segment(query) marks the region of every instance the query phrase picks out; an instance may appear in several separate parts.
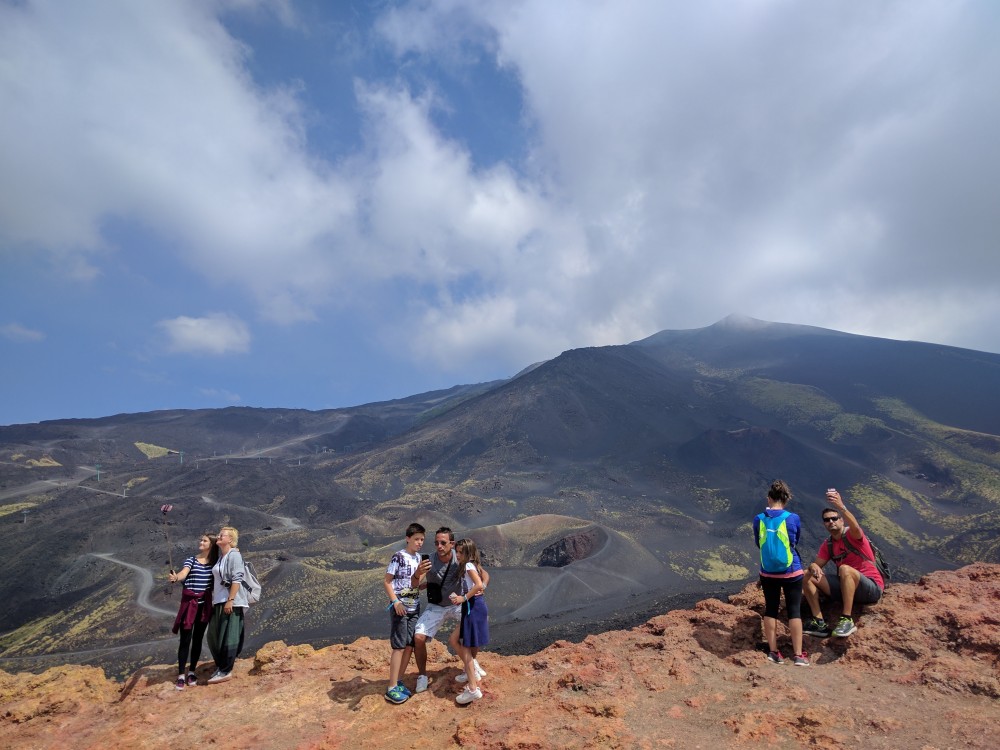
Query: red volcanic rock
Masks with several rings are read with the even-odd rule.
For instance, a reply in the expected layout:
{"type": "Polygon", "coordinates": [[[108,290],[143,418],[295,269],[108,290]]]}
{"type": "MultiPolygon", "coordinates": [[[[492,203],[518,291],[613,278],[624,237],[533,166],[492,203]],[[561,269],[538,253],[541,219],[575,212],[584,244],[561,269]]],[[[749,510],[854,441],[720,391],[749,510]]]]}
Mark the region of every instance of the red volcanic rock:
{"type": "MultiPolygon", "coordinates": [[[[173,666],[145,667],[122,685],[105,679],[97,668],[57,667],[40,675],[0,673],[0,746],[22,748],[166,748],[203,746],[217,748],[381,748],[402,745],[426,748],[656,748],[785,747],[893,749],[993,748],[1000,733],[1000,566],[979,564],[890,587],[883,602],[860,613],[857,632],[848,639],[806,639],[811,668],[770,665],[760,650],[762,597],[754,584],[726,602],[707,599],[690,610],[668,612],[632,630],[590,636],[580,643],[560,641],[531,656],[480,655],[489,675],[483,682],[484,698],[465,708],[456,705],[458,662],[438,643],[431,644],[429,659],[430,689],[398,707],[384,702],[389,644],[367,639],[321,649],[272,642],[238,664],[234,681],[175,691],[173,666]]],[[[780,625],[779,640],[787,651],[787,632],[780,625]]]]}

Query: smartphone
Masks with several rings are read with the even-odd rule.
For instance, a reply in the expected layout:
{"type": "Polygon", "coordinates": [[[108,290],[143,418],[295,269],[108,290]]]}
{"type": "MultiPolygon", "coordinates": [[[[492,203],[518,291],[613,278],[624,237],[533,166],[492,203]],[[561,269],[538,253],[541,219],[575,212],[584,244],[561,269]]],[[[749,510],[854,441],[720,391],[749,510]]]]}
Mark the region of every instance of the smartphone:
{"type": "Polygon", "coordinates": [[[429,554],[421,554],[421,561],[426,561],[430,559],[429,554]]]}

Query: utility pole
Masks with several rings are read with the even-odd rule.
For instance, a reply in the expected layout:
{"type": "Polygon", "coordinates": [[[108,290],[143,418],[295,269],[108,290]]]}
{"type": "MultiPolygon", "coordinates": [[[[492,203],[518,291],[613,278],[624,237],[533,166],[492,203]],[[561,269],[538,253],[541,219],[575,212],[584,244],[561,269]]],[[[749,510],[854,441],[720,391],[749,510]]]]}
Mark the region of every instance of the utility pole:
{"type": "Polygon", "coordinates": [[[27,515],[30,511],[27,509],[23,509],[22,514],[23,512],[23,524],[26,524],[27,515]]]}
{"type": "Polygon", "coordinates": [[[97,473],[96,481],[99,482],[100,480],[100,471],[101,465],[98,463],[94,465],[97,473]]]}
{"type": "Polygon", "coordinates": [[[180,461],[180,465],[183,465],[184,451],[180,450],[182,451],[179,451],[180,461]]]}

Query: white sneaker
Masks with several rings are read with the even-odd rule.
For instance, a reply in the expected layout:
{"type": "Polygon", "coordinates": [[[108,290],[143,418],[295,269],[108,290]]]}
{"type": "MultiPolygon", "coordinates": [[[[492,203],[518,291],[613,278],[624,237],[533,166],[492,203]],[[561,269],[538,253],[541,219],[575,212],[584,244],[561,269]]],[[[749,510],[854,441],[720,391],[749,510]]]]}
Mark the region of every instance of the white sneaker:
{"type": "Polygon", "coordinates": [[[209,678],[207,682],[209,684],[215,684],[227,681],[232,677],[231,673],[227,672],[217,671],[214,675],[209,678]]]}
{"type": "MultiPolygon", "coordinates": [[[[468,675],[463,671],[458,675],[456,676],[455,681],[461,684],[467,683],[468,679],[468,675]]],[[[479,663],[474,661],[475,666],[477,674],[477,679],[480,680],[488,674],[477,664],[479,663]]]]}
{"type": "Polygon", "coordinates": [[[423,692],[427,690],[429,681],[428,676],[422,674],[417,677],[415,689],[415,693],[423,692]]]}
{"type": "Polygon", "coordinates": [[[456,702],[461,705],[465,705],[482,698],[482,694],[481,690],[477,688],[475,691],[471,691],[466,687],[456,698],[456,702]]]}

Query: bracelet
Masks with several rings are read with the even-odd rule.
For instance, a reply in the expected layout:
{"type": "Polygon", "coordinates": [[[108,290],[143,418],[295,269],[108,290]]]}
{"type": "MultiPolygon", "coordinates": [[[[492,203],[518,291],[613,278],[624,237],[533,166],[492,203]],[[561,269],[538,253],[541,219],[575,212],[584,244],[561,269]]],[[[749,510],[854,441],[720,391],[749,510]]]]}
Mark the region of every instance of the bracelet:
{"type": "Polygon", "coordinates": [[[387,611],[393,608],[396,603],[401,603],[399,599],[397,599],[390,602],[390,603],[386,608],[387,611]]]}

